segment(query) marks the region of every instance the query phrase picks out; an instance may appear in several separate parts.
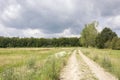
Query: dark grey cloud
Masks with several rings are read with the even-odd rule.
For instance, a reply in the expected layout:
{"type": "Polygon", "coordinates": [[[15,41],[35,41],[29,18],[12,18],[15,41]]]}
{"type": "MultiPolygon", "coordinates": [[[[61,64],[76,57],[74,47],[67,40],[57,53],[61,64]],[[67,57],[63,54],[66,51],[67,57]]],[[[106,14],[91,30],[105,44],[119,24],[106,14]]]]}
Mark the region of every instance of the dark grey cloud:
{"type": "Polygon", "coordinates": [[[83,1],[79,3],[83,4],[80,6],[79,5],[77,0],[72,3],[72,1],[73,0],[67,0],[65,4],[64,2],[66,1],[61,0],[63,1],[58,0],[55,2],[52,0],[50,1],[52,2],[47,4],[49,5],[47,5],[46,1],[41,0],[43,1],[42,2],[37,0],[39,2],[34,3],[34,2],[35,1],[31,0],[32,1],[30,4],[30,2],[26,0],[27,1],[21,1],[21,0],[15,3],[17,4],[14,5],[20,5],[22,9],[20,12],[20,17],[14,18],[16,19],[11,19],[7,21],[5,20],[3,20],[3,22],[6,26],[13,27],[21,29],[26,28],[36,28],[41,29],[46,32],[53,32],[57,33],[61,32],[65,29],[70,27],[71,28],[72,28],[74,32],[79,32],[81,27],[84,26],[79,24],[78,25],[78,20],[80,23],[84,23],[90,19],[86,20],[85,19],[89,17],[86,10],[84,10],[85,7],[85,9],[89,10],[89,4],[88,6],[84,6],[86,5],[86,2],[83,1]],[[78,8],[80,7],[84,7],[82,8],[78,8]],[[61,4],[58,3],[61,2],[61,4]]]}
{"type": "MultiPolygon", "coordinates": [[[[111,23],[114,19],[110,19],[112,20],[110,21],[107,20],[112,17],[112,18],[116,17],[120,15],[120,0],[34,0],[36,1],[32,0],[0,0],[0,24],[10,28],[14,28],[19,30],[32,29],[37,29],[41,31],[46,34],[51,34],[60,33],[64,32],[65,29],[70,29],[71,34],[80,34],[80,31],[83,29],[84,25],[85,24],[90,22],[96,20],[100,22],[101,26],[106,25],[112,26],[110,27],[113,29],[119,29],[119,24],[115,25],[111,23]],[[116,27],[111,27],[114,25],[116,27]],[[112,24],[109,24],[110,23],[112,24]]],[[[117,21],[119,20],[118,18],[117,21]]]]}
{"type": "Polygon", "coordinates": [[[94,4],[95,4],[96,9],[98,9],[101,14],[101,16],[105,17],[119,15],[120,13],[120,7],[119,3],[120,5],[120,0],[95,0],[94,4]]]}

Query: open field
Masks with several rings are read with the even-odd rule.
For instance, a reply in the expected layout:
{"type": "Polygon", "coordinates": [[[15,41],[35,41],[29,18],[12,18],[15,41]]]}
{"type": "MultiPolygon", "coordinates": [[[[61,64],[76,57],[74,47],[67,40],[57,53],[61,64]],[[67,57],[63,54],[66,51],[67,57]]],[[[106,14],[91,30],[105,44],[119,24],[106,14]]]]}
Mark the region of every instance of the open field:
{"type": "Polygon", "coordinates": [[[1,48],[0,51],[0,80],[118,80],[116,77],[120,78],[119,77],[120,68],[119,61],[120,60],[119,57],[120,57],[119,53],[120,51],[114,50],[110,50],[106,49],[102,50],[93,48],[74,48],[76,47],[68,48],[64,48],[60,47],[62,48],[1,48]],[[100,64],[100,67],[98,64],[94,63],[94,61],[100,64]],[[105,72],[103,68],[107,68],[105,72]],[[111,72],[112,74],[108,73],[111,72]],[[89,58],[90,56],[90,60],[89,58]]]}
{"type": "Polygon", "coordinates": [[[89,48],[80,48],[81,51],[87,56],[91,59],[96,62],[101,66],[105,68],[106,70],[107,71],[118,77],[120,80],[120,50],[115,50],[107,49],[103,49],[89,48]]]}
{"type": "Polygon", "coordinates": [[[57,80],[59,75],[60,69],[61,69],[63,65],[64,66],[68,56],[69,56],[69,55],[65,53],[70,53],[72,50],[72,48],[41,48],[5,48],[7,49],[2,48],[1,50],[0,48],[0,80],[34,80],[32,79],[39,80],[57,80]],[[65,55],[60,55],[63,53],[65,55]],[[55,56],[60,56],[58,57],[55,56]],[[62,51],[64,52],[61,52],[62,51]],[[59,53],[60,52],[62,53],[59,53]]]}

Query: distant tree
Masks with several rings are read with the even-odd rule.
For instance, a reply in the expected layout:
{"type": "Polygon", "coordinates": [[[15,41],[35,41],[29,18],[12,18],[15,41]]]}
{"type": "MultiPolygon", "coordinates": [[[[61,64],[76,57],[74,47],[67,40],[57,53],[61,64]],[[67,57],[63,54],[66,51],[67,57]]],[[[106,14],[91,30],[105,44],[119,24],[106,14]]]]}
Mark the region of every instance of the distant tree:
{"type": "Polygon", "coordinates": [[[8,44],[10,43],[10,39],[8,37],[4,38],[5,37],[0,37],[0,47],[5,48],[9,46],[8,44]]]}
{"type": "Polygon", "coordinates": [[[116,37],[114,37],[111,42],[111,48],[114,49],[120,50],[120,38],[116,37]]]}
{"type": "Polygon", "coordinates": [[[120,43],[117,43],[118,39],[118,37],[114,37],[111,42],[111,46],[113,47],[110,48],[115,49],[116,49],[116,44],[118,44],[120,43]]]}
{"type": "Polygon", "coordinates": [[[112,47],[112,42],[113,41],[109,40],[105,43],[104,48],[108,48],[111,49],[112,47]]]}
{"type": "Polygon", "coordinates": [[[105,43],[106,45],[110,43],[114,37],[118,37],[116,36],[118,35],[109,28],[105,27],[99,35],[97,36],[96,40],[96,44],[98,48],[105,48],[105,46],[106,48],[105,43]],[[106,42],[107,42],[107,43],[106,44],[106,42]]]}
{"type": "Polygon", "coordinates": [[[114,49],[120,50],[120,38],[118,38],[116,43],[115,44],[115,48],[114,49]]]}
{"type": "Polygon", "coordinates": [[[98,26],[98,22],[96,21],[93,22],[89,24],[86,24],[84,29],[82,30],[81,35],[80,41],[82,45],[86,47],[91,46],[93,46],[94,48],[95,44],[95,40],[97,36],[98,33],[96,27],[98,26]]]}
{"type": "Polygon", "coordinates": [[[79,42],[79,38],[73,37],[74,38],[69,38],[69,42],[70,46],[77,46],[75,47],[80,46],[81,46],[81,43],[79,42]]]}

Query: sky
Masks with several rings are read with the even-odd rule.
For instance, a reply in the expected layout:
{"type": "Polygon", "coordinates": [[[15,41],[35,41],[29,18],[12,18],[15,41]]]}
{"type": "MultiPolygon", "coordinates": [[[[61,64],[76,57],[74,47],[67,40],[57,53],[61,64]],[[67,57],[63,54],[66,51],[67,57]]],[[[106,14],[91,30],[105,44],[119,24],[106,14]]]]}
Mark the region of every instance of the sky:
{"type": "Polygon", "coordinates": [[[34,37],[39,38],[44,37],[44,38],[63,37],[79,37],[81,32],[84,27],[85,24],[90,23],[93,21],[98,21],[99,23],[98,28],[97,26],[98,31],[101,31],[104,27],[108,27],[110,28],[120,36],[120,0],[0,0],[0,36],[11,37],[34,37]]]}

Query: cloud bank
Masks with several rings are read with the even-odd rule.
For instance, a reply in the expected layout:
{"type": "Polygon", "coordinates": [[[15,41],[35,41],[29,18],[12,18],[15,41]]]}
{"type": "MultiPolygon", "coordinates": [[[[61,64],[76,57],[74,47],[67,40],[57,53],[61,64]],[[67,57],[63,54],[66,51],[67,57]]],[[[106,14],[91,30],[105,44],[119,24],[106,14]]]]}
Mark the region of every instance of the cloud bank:
{"type": "Polygon", "coordinates": [[[109,27],[119,35],[120,35],[120,4],[120,0],[76,0],[32,0],[0,0],[0,36],[9,36],[14,37],[12,36],[19,37],[47,37],[45,38],[54,37],[79,37],[81,31],[84,27],[84,24],[91,22],[95,20],[99,21],[99,24],[98,29],[101,30],[105,27],[109,27]]]}

